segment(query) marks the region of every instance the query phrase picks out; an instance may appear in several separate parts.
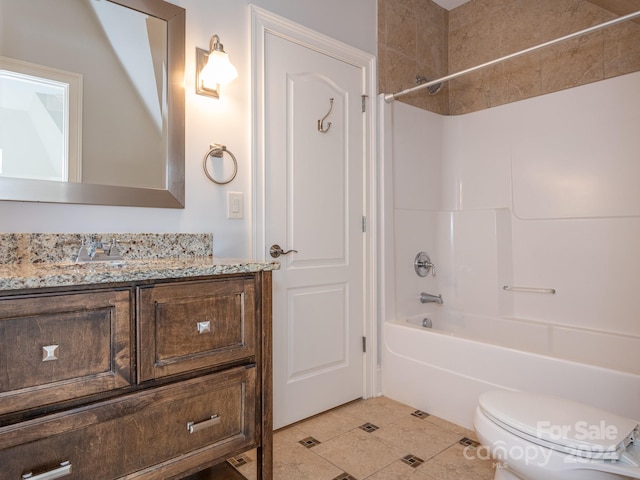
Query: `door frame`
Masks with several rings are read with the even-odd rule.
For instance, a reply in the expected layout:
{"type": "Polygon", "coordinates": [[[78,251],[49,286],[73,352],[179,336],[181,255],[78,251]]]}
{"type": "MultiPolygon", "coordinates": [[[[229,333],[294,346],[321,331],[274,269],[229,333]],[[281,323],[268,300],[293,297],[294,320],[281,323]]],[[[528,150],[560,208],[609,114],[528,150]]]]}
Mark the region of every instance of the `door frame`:
{"type": "Polygon", "coordinates": [[[265,127],[265,97],[264,93],[265,41],[267,34],[272,34],[360,68],[363,73],[363,89],[367,96],[364,120],[363,137],[365,157],[363,168],[364,215],[366,219],[366,230],[364,234],[363,265],[363,304],[364,320],[363,331],[366,338],[366,351],[363,363],[363,398],[375,397],[379,392],[378,369],[379,307],[377,281],[378,263],[378,214],[377,193],[378,166],[376,159],[376,90],[376,60],[375,56],[251,4],[251,27],[252,115],[252,201],[253,257],[258,260],[267,260],[266,224],[265,127]]]}

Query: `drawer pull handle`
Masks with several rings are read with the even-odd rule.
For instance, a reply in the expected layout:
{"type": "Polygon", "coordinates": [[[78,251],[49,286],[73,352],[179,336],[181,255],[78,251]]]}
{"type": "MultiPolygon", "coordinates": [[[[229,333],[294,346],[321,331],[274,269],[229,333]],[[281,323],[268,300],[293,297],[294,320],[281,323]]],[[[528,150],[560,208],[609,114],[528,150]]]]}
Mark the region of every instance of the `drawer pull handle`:
{"type": "Polygon", "coordinates": [[[212,332],[211,331],[210,324],[212,322],[208,321],[203,321],[205,322],[197,322],[197,330],[199,334],[208,333],[212,332]]]}
{"type": "Polygon", "coordinates": [[[42,347],[42,361],[44,362],[56,360],[58,359],[59,349],[59,345],[48,345],[42,347]]]}
{"type": "Polygon", "coordinates": [[[201,430],[212,427],[212,426],[216,425],[221,422],[220,416],[216,414],[217,415],[212,415],[210,419],[199,423],[189,422],[187,424],[187,428],[191,434],[201,430]]]}
{"type": "Polygon", "coordinates": [[[32,472],[27,473],[22,475],[22,480],[54,480],[71,474],[72,470],[71,464],[68,460],[64,462],[60,463],[60,467],[34,476],[32,472]]]}

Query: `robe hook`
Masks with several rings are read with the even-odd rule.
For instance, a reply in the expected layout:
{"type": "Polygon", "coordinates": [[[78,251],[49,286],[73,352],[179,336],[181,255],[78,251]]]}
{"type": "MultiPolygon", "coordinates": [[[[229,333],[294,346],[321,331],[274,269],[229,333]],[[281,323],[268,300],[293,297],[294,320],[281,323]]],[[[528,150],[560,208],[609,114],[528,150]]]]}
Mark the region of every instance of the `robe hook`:
{"type": "Polygon", "coordinates": [[[332,123],[328,121],[326,129],[324,126],[324,122],[331,113],[333,108],[334,97],[329,99],[330,107],[328,112],[322,119],[318,120],[318,124],[317,128],[320,133],[327,133],[331,127],[332,123]]]}

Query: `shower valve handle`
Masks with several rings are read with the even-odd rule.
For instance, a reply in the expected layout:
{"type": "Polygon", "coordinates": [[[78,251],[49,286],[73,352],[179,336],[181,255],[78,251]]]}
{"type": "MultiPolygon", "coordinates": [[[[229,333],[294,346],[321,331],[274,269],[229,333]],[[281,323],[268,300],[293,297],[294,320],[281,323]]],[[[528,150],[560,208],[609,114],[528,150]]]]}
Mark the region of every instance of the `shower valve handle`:
{"type": "Polygon", "coordinates": [[[419,252],[416,256],[414,262],[414,268],[418,276],[423,277],[427,276],[430,271],[433,277],[436,275],[435,265],[431,262],[430,258],[426,252],[419,252]]]}

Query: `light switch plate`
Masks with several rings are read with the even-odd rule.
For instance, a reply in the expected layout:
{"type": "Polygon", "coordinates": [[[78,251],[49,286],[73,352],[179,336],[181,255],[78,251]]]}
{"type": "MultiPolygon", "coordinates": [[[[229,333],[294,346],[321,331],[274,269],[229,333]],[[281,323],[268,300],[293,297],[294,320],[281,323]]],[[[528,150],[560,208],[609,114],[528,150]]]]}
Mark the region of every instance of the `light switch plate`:
{"type": "Polygon", "coordinates": [[[232,219],[243,219],[243,192],[227,192],[227,218],[232,219]]]}

